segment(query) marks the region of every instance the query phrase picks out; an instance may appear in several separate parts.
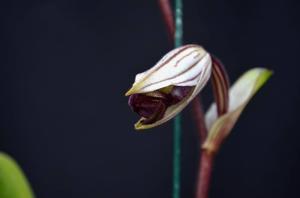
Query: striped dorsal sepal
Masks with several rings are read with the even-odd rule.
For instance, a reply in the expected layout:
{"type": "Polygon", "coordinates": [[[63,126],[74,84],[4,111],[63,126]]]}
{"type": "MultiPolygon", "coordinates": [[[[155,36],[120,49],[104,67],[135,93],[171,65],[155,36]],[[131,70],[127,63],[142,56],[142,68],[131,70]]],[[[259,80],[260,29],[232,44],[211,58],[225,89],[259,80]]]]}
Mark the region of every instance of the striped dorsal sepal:
{"type": "Polygon", "coordinates": [[[217,112],[219,117],[220,116],[228,112],[229,104],[229,89],[230,85],[228,76],[226,70],[224,66],[220,60],[214,56],[212,56],[212,74],[211,78],[213,90],[214,95],[217,107],[217,112]]]}

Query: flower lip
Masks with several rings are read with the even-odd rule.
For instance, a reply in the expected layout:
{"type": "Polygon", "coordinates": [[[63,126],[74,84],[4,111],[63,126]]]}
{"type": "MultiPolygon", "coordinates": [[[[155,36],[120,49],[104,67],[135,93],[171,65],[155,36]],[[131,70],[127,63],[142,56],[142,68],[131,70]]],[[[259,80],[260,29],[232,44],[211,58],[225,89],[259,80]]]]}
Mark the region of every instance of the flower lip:
{"type": "Polygon", "coordinates": [[[155,91],[154,93],[138,94],[134,94],[129,97],[128,103],[131,109],[142,117],[141,123],[146,124],[151,124],[161,119],[164,115],[168,107],[177,103],[181,101],[187,96],[188,96],[193,89],[193,87],[176,87],[176,86],[171,89],[170,93],[164,93],[160,91],[155,91]]]}

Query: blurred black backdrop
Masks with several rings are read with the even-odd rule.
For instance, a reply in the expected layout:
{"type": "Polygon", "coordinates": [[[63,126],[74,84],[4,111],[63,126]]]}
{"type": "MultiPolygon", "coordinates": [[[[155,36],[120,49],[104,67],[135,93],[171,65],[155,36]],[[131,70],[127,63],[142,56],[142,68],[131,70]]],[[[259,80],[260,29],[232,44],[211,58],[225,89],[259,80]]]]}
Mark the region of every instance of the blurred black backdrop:
{"type": "MultiPolygon", "coordinates": [[[[143,133],[133,131],[133,123],[139,118],[129,110],[124,94],[134,80],[135,74],[149,68],[164,54],[171,49],[156,1],[74,1],[69,0],[29,1],[12,1],[2,1],[0,8],[1,21],[0,120],[0,150],[7,152],[16,158],[26,173],[38,198],[92,197],[111,198],[127,197],[134,198],[171,198],[172,161],[172,122],[143,133]]],[[[299,59],[300,5],[298,0],[254,0],[248,1],[184,0],[184,42],[200,44],[223,60],[233,81],[246,70],[256,66],[267,67],[275,71],[274,75],[250,103],[219,154],[214,169],[211,193],[212,198],[225,197],[236,198],[299,197],[300,157],[299,105],[300,97],[299,59]]],[[[183,154],[182,198],[192,198],[197,168],[198,148],[197,132],[190,116],[190,112],[187,108],[183,113],[183,154]]],[[[208,105],[210,90],[206,90],[208,97],[203,96],[208,105]]]]}

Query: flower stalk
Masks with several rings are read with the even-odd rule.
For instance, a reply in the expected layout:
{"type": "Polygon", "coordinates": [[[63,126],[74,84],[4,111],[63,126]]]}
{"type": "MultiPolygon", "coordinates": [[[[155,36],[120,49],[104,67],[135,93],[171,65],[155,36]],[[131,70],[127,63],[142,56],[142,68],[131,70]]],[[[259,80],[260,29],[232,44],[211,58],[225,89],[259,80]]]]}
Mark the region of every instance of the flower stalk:
{"type": "Polygon", "coordinates": [[[159,7],[163,17],[163,20],[165,24],[168,35],[168,39],[169,39],[171,43],[173,43],[175,30],[175,26],[174,21],[172,9],[170,4],[169,0],[158,0],[159,7]]]}
{"type": "Polygon", "coordinates": [[[198,181],[196,191],[196,198],[208,198],[208,194],[210,186],[212,173],[214,158],[214,154],[206,151],[207,150],[202,149],[201,152],[201,156],[198,170],[198,181]]]}
{"type": "Polygon", "coordinates": [[[192,111],[195,124],[196,123],[199,136],[200,140],[200,149],[201,147],[201,146],[204,142],[206,138],[207,134],[207,129],[205,124],[205,120],[201,100],[200,98],[195,98],[192,102],[192,111]]]}

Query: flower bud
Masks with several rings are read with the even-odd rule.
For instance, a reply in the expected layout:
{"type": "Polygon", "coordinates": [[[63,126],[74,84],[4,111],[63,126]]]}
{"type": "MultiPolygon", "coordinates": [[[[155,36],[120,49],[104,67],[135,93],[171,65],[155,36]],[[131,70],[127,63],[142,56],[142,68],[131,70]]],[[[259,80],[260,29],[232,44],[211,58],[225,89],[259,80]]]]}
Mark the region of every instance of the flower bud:
{"type": "Polygon", "coordinates": [[[142,117],[135,125],[135,129],[147,129],[161,124],[171,119],[183,109],[200,91],[204,87],[211,75],[212,62],[210,54],[204,50],[201,46],[195,45],[186,45],[175,49],[166,54],[158,63],[148,70],[135,76],[135,81],[131,89],[126,94],[129,98],[129,105],[133,111],[137,112],[142,117]]]}

